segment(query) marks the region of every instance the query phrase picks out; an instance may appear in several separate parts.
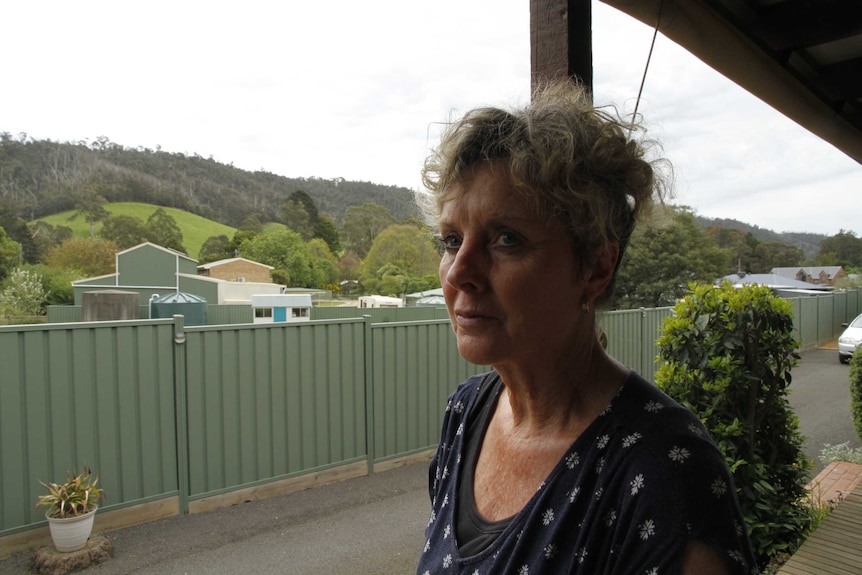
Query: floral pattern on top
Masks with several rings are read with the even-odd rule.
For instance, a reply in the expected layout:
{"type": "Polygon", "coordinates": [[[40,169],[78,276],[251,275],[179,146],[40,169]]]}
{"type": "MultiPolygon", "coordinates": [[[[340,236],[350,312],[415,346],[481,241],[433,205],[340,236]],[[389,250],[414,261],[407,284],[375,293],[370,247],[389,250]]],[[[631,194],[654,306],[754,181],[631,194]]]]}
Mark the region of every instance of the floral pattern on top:
{"type": "Polygon", "coordinates": [[[482,408],[475,402],[481,385],[501,385],[498,378],[477,374],[461,384],[449,399],[438,449],[429,467],[429,486],[432,508],[426,531],[426,543],[420,557],[416,575],[534,575],[563,574],[668,575],[680,573],[684,550],[690,541],[706,542],[722,552],[732,573],[742,575],[758,573],[727,464],[697,417],[633,372],[606,410],[580,435],[533,496],[490,546],[470,558],[461,556],[454,536],[466,425],[471,413],[482,408]]]}

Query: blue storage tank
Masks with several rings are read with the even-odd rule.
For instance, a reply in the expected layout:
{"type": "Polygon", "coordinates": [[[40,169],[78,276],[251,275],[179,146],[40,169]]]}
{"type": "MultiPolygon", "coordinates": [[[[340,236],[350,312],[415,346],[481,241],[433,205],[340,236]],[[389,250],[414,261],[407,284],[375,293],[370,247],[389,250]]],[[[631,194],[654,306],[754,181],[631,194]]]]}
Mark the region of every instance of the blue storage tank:
{"type": "Polygon", "coordinates": [[[184,316],[184,326],[206,325],[206,307],[207,303],[205,299],[197,295],[180,292],[176,292],[159,297],[153,297],[150,301],[150,319],[170,318],[178,314],[184,316]]]}

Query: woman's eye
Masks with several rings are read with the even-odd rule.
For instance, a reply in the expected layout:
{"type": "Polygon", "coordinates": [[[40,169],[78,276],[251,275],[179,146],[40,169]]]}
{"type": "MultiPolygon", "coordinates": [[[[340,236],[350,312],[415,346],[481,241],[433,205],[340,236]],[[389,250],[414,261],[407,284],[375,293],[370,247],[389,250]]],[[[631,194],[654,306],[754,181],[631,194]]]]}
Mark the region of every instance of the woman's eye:
{"type": "Polygon", "coordinates": [[[512,232],[502,232],[498,235],[497,244],[504,247],[514,246],[520,243],[520,239],[518,235],[512,232]]]}
{"type": "Polygon", "coordinates": [[[454,234],[447,234],[438,237],[438,240],[442,246],[446,250],[455,250],[459,248],[461,244],[461,239],[454,234]]]}

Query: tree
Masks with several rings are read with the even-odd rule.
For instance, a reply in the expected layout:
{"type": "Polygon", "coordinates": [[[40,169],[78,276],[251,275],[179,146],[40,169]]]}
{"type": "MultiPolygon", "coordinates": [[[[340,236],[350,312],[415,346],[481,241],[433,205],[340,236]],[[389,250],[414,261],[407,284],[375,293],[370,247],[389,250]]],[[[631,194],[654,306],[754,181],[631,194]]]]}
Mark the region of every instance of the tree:
{"type": "Polygon", "coordinates": [[[115,243],[97,237],[83,238],[73,237],[60,245],[50,249],[45,258],[45,263],[50,266],[76,272],[78,279],[115,273],[115,256],[118,249],[115,243]]]}
{"type": "Polygon", "coordinates": [[[291,230],[283,230],[274,232],[257,235],[243,242],[240,247],[243,256],[261,263],[272,266],[277,270],[284,270],[289,276],[289,285],[293,287],[312,287],[314,281],[311,258],[306,244],[298,233],[291,230]]]}
{"type": "Polygon", "coordinates": [[[71,282],[81,278],[78,274],[71,270],[49,266],[45,264],[38,264],[36,265],[26,265],[23,269],[27,269],[40,277],[45,294],[44,301],[44,306],[57,305],[74,305],[74,289],[71,282]]]}
{"type": "Polygon", "coordinates": [[[137,217],[125,215],[112,215],[105,219],[99,232],[99,237],[108,241],[114,242],[119,250],[124,250],[150,240],[150,232],[144,222],[137,217]]]}
{"type": "Polygon", "coordinates": [[[312,226],[316,225],[319,218],[319,211],[316,204],[308,194],[301,190],[296,190],[288,196],[288,201],[295,202],[303,206],[304,209],[307,214],[312,226]]]}
{"type": "Polygon", "coordinates": [[[227,258],[232,257],[230,246],[230,241],[226,235],[222,234],[217,236],[210,236],[202,245],[198,255],[198,260],[200,264],[205,264],[227,258]]]}
{"type": "Polygon", "coordinates": [[[0,200],[0,226],[4,229],[7,236],[17,243],[20,247],[24,262],[29,263],[37,263],[43,253],[40,249],[40,245],[34,241],[30,230],[25,221],[16,215],[5,201],[0,200]]]}
{"type": "Polygon", "coordinates": [[[248,215],[242,222],[238,229],[244,231],[249,232],[253,234],[258,234],[263,233],[264,229],[262,224],[259,218],[253,215],[248,215]]]}
{"type": "Polygon", "coordinates": [[[69,226],[55,226],[42,220],[38,220],[28,226],[30,231],[30,235],[33,241],[38,247],[39,253],[43,253],[52,247],[60,244],[75,235],[73,231],[69,226]]]}
{"type": "Polygon", "coordinates": [[[81,215],[90,226],[89,232],[91,237],[95,237],[95,224],[108,218],[110,214],[104,206],[108,202],[94,187],[88,186],[80,190],[76,196],[75,203],[75,212],[68,220],[74,220],[81,215]]]}
{"type": "Polygon", "coordinates": [[[375,239],[361,268],[361,282],[366,290],[383,291],[383,281],[385,276],[391,276],[386,282],[387,295],[402,295],[411,279],[431,275],[435,277],[440,263],[440,258],[431,235],[427,229],[405,224],[393,224],[381,232],[375,239]],[[399,286],[400,291],[392,293],[399,286]]]}
{"type": "Polygon", "coordinates": [[[853,231],[846,231],[842,229],[838,234],[825,239],[821,242],[817,258],[820,265],[830,265],[843,266],[844,268],[853,267],[862,267],[862,238],[857,238],[853,231]]]}
{"type": "Polygon", "coordinates": [[[314,238],[307,243],[308,252],[311,260],[313,283],[311,287],[320,288],[337,282],[337,260],[330,250],[325,241],[319,238],[314,238]]]}
{"type": "Polygon", "coordinates": [[[16,268],[9,275],[4,282],[4,288],[0,294],[0,302],[9,316],[34,316],[42,314],[44,310],[43,305],[46,295],[39,275],[28,270],[16,268]]]}
{"type": "Polygon", "coordinates": [[[744,517],[760,564],[765,565],[780,553],[793,552],[806,535],[811,518],[805,505],[808,461],[802,450],[803,438],[788,399],[792,368],[799,359],[793,334],[793,316],[790,302],[775,296],[767,286],[746,286],[738,291],[726,282],[720,289],[709,285],[693,285],[691,293],[674,306],[674,314],[666,319],[658,343],[662,362],[656,374],[656,384],[672,397],[696,413],[708,428],[732,471],[744,517]]]}
{"type": "Polygon", "coordinates": [[[146,223],[148,234],[150,241],[160,246],[185,253],[186,251],[182,244],[183,240],[183,236],[181,231],[174,218],[167,213],[164,209],[160,207],[150,215],[146,223]]]}
{"type": "Polygon", "coordinates": [[[299,189],[290,194],[287,200],[282,204],[282,217],[285,224],[291,229],[297,232],[307,241],[315,236],[315,230],[318,224],[319,218],[319,212],[317,206],[309,195],[299,189]]]}
{"type": "Polygon", "coordinates": [[[805,258],[803,250],[800,248],[778,242],[762,242],[755,247],[751,256],[750,267],[746,270],[752,273],[770,273],[773,268],[782,267],[792,267],[801,266],[805,258]]]}
{"type": "Polygon", "coordinates": [[[320,214],[314,229],[314,237],[322,239],[328,246],[332,254],[337,254],[341,252],[342,248],[339,232],[335,224],[329,217],[324,214],[320,214]]]}
{"type": "Polygon", "coordinates": [[[282,217],[285,224],[288,228],[299,234],[305,240],[312,239],[314,227],[310,216],[303,203],[295,200],[286,200],[282,207],[282,217]]]}
{"type": "Polygon", "coordinates": [[[0,281],[3,281],[14,267],[19,264],[19,257],[20,245],[16,242],[7,236],[4,228],[0,226],[0,281]]]}
{"type": "Polygon", "coordinates": [[[354,252],[361,259],[367,255],[375,238],[385,229],[396,222],[389,209],[373,203],[366,203],[361,206],[349,206],[343,229],[344,237],[347,249],[354,252]]]}
{"type": "Polygon", "coordinates": [[[630,309],[641,307],[659,307],[671,305],[686,293],[688,284],[692,282],[712,283],[727,274],[730,253],[717,247],[714,241],[697,224],[693,215],[688,210],[677,210],[670,213],[670,222],[658,224],[653,223],[637,228],[633,234],[617,275],[615,291],[615,308],[630,309]]]}

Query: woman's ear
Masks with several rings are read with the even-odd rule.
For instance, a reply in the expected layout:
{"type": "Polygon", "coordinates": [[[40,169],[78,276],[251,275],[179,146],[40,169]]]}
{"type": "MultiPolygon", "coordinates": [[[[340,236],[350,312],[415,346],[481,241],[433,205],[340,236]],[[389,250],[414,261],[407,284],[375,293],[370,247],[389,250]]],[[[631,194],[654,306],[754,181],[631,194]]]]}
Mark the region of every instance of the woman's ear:
{"type": "Polygon", "coordinates": [[[612,280],[616,269],[616,265],[619,258],[619,242],[607,242],[597,248],[594,254],[593,264],[590,269],[585,270],[586,291],[586,295],[589,301],[593,301],[603,293],[612,280]]]}

